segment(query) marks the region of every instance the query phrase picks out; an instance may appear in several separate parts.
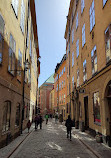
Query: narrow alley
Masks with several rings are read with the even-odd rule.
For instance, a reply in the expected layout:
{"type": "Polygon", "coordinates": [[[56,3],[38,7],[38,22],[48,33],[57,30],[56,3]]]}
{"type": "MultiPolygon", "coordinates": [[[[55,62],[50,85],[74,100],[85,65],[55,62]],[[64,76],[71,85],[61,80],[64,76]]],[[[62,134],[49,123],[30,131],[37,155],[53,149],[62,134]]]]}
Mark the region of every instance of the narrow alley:
{"type": "MultiPolygon", "coordinates": [[[[46,126],[45,122],[46,121],[44,121],[42,130],[39,129],[39,126],[37,131],[34,130],[34,125],[32,125],[32,130],[28,136],[26,138],[20,145],[20,146],[16,148],[17,142],[16,142],[15,146],[13,145],[16,149],[14,150],[13,154],[12,154],[8,155],[2,154],[6,152],[6,150],[10,148],[11,144],[10,144],[4,148],[0,149],[0,157],[3,158],[45,158],[86,158],[90,158],[103,157],[101,156],[99,156],[94,153],[78,139],[80,137],[77,137],[77,132],[78,134],[80,133],[76,130],[77,131],[72,130],[72,141],[68,140],[66,136],[66,130],[65,126],[60,124],[60,123],[55,124],[54,120],[50,120],[46,126]]],[[[102,151],[106,152],[105,151],[106,147],[103,147],[102,151]]],[[[107,155],[109,149],[107,147],[107,155]]],[[[12,143],[14,143],[15,139],[12,143]]],[[[109,154],[108,158],[110,156],[109,154]]],[[[25,133],[27,132],[26,130],[25,133]]],[[[90,142],[91,144],[91,139],[90,142]]],[[[104,158],[104,153],[103,155],[104,158]]]]}

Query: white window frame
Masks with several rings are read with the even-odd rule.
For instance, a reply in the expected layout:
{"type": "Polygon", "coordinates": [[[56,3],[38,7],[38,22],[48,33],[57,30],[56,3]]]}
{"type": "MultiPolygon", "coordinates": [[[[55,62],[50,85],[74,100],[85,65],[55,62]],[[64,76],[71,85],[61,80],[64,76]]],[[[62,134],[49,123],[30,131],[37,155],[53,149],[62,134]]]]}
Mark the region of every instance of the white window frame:
{"type": "Polygon", "coordinates": [[[72,91],[74,87],[74,75],[72,78],[72,91]]]}
{"type": "Polygon", "coordinates": [[[85,0],[81,0],[81,14],[82,14],[85,6],[84,1],[85,0]]]}
{"type": "Polygon", "coordinates": [[[23,33],[24,33],[24,29],[25,17],[25,7],[24,0],[22,0],[21,7],[21,17],[20,26],[23,33]]]}
{"type": "Polygon", "coordinates": [[[79,38],[76,43],[76,49],[77,59],[79,55],[79,38]]]}
{"type": "Polygon", "coordinates": [[[86,58],[83,63],[83,81],[85,82],[87,80],[87,76],[86,65],[86,58]]]}
{"type": "Polygon", "coordinates": [[[107,1],[108,0],[103,0],[103,7],[104,7],[107,1]]]}
{"type": "Polygon", "coordinates": [[[79,85],[79,68],[77,71],[77,88],[79,85]]]}
{"type": "Polygon", "coordinates": [[[90,8],[89,12],[90,18],[90,33],[95,25],[95,13],[94,0],[93,1],[90,8]]]}
{"type": "Polygon", "coordinates": [[[74,65],[74,52],[72,52],[72,68],[74,65]]]}
{"type": "Polygon", "coordinates": [[[95,45],[91,52],[91,64],[93,61],[94,64],[92,68],[92,74],[96,73],[97,72],[97,68],[96,69],[95,71],[95,65],[97,67],[97,52],[96,46],[95,45]],[[94,66],[94,70],[93,68],[94,66]],[[96,55],[95,56],[95,54],[96,54],[96,55]]]}
{"type": "Polygon", "coordinates": [[[84,47],[85,43],[85,22],[82,28],[82,47],[84,47]]]}
{"type": "Polygon", "coordinates": [[[19,0],[12,0],[12,5],[15,12],[16,16],[18,16],[18,10],[19,0]]]}
{"type": "Polygon", "coordinates": [[[77,11],[76,20],[76,31],[78,27],[78,13],[77,11]]]}

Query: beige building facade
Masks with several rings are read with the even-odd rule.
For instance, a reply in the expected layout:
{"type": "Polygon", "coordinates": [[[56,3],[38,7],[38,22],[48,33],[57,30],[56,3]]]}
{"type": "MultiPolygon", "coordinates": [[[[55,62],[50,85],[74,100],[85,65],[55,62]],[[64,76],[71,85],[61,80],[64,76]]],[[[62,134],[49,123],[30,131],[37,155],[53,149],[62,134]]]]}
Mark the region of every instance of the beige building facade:
{"type": "Polygon", "coordinates": [[[39,74],[40,62],[37,66],[37,62],[39,57],[39,50],[37,32],[36,15],[35,8],[35,4],[34,0],[28,0],[0,0],[0,114],[0,147],[5,145],[14,138],[18,136],[21,132],[22,128],[25,128],[28,120],[32,120],[35,114],[35,108],[37,95],[36,94],[38,84],[37,83],[38,78],[39,74]]]}
{"type": "Polygon", "coordinates": [[[111,4],[110,0],[103,0],[99,1],[93,0],[86,1],[88,0],[71,0],[70,3],[69,13],[68,13],[66,29],[65,34],[66,43],[67,63],[67,80],[68,88],[67,103],[71,109],[71,116],[73,120],[74,118],[76,128],[80,127],[81,130],[83,130],[83,126],[90,131],[95,134],[100,133],[103,137],[103,141],[109,145],[111,145],[111,97],[111,66],[110,62],[111,58],[111,31],[110,8],[111,4]]]}

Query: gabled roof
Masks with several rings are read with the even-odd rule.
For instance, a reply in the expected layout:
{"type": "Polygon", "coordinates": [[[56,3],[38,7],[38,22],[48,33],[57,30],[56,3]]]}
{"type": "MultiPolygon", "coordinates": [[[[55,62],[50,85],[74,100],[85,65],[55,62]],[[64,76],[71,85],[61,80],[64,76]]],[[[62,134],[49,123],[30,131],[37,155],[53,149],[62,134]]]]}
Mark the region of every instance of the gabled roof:
{"type": "Polygon", "coordinates": [[[53,74],[43,83],[54,83],[54,76],[53,78],[54,74],[53,74]]]}
{"type": "Polygon", "coordinates": [[[39,88],[41,88],[43,86],[53,85],[54,83],[54,74],[52,74],[39,88]]]}

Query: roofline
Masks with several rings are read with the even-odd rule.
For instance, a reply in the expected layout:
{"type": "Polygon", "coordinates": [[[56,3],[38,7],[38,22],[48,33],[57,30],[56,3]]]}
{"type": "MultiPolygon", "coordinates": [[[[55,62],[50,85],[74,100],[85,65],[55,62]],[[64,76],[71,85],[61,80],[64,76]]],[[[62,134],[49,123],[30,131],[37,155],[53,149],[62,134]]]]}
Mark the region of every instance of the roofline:
{"type": "Polygon", "coordinates": [[[68,20],[72,10],[73,4],[75,0],[70,0],[69,10],[68,13],[66,25],[64,37],[66,40],[67,36],[66,38],[67,34],[68,24],[68,20]]]}
{"type": "Polygon", "coordinates": [[[30,0],[30,8],[32,20],[34,33],[34,37],[35,41],[37,44],[36,50],[37,56],[38,59],[40,55],[39,50],[38,36],[37,26],[36,15],[35,2],[34,0],[30,0]]]}

